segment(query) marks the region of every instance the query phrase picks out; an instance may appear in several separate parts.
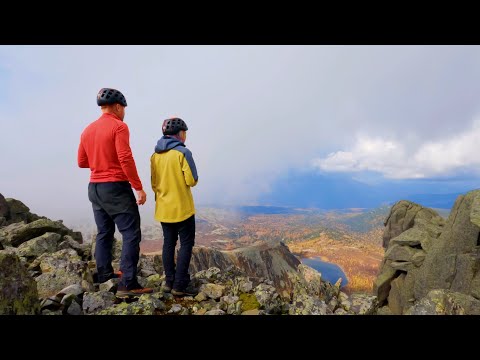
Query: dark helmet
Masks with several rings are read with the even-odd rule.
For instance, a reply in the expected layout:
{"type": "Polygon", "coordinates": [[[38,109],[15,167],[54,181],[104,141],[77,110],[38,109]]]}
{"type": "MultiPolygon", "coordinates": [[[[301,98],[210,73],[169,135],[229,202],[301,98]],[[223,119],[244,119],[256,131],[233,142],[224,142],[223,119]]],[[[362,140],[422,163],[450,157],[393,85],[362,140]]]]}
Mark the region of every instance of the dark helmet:
{"type": "Polygon", "coordinates": [[[127,103],[125,98],[123,94],[119,91],[115,89],[107,88],[103,88],[98,92],[97,97],[97,102],[98,106],[108,105],[117,103],[123,106],[127,106],[127,103]]]}
{"type": "Polygon", "coordinates": [[[175,118],[170,118],[163,121],[162,128],[163,134],[166,135],[174,135],[178,133],[179,131],[183,130],[187,131],[188,129],[187,125],[186,124],[182,119],[174,117],[175,118]]]}

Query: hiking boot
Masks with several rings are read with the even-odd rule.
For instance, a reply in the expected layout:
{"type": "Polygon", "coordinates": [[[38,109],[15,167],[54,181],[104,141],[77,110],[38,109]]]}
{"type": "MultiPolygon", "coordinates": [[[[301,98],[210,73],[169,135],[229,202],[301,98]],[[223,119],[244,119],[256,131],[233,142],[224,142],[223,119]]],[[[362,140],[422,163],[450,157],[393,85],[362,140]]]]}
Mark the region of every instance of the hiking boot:
{"type": "Polygon", "coordinates": [[[197,295],[199,290],[193,287],[190,286],[184,289],[173,289],[171,290],[171,294],[178,297],[191,296],[193,297],[197,295]]]}
{"type": "Polygon", "coordinates": [[[166,282],[163,287],[163,291],[167,293],[170,293],[172,290],[172,286],[174,285],[170,282],[166,282]]]}
{"type": "Polygon", "coordinates": [[[128,289],[124,286],[119,286],[117,290],[116,295],[117,297],[121,297],[140,296],[146,294],[153,293],[154,289],[152,288],[144,288],[140,286],[137,288],[132,289],[128,289]]]}

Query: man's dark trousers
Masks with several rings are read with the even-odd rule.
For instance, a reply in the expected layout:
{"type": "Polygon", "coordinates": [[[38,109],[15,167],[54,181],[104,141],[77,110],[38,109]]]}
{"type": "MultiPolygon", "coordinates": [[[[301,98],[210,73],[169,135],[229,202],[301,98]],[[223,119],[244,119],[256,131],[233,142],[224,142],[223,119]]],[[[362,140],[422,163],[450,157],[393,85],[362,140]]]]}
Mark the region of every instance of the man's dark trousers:
{"type": "Polygon", "coordinates": [[[95,257],[97,268],[99,282],[103,282],[113,277],[112,256],[112,248],[116,224],[123,238],[123,243],[120,267],[122,274],[119,286],[124,286],[129,290],[140,287],[137,281],[137,264],[139,259],[140,243],[141,239],[140,218],[138,206],[129,181],[119,182],[89,183],[88,192],[89,199],[92,203],[93,210],[98,232],[96,238],[95,257]]]}

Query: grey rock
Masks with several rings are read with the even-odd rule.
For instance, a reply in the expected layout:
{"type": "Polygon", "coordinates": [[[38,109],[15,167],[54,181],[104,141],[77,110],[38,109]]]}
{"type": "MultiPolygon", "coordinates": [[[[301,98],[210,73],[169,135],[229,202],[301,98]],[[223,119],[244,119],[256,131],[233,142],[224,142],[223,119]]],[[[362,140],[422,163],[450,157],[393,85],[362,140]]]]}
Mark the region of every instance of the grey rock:
{"type": "Polygon", "coordinates": [[[0,229],[0,237],[3,237],[5,242],[9,245],[17,247],[21,245],[22,243],[40,236],[48,232],[53,232],[62,235],[68,234],[70,230],[64,226],[61,222],[54,221],[47,219],[40,219],[27,224],[20,223],[11,225],[4,228],[0,229]]]}
{"type": "Polygon", "coordinates": [[[57,245],[62,236],[56,233],[48,232],[40,236],[22,243],[18,248],[18,255],[23,256],[29,258],[33,257],[37,257],[45,253],[54,253],[57,249],[57,245]]]}
{"type": "Polygon", "coordinates": [[[277,314],[281,313],[282,309],[282,303],[283,303],[282,299],[276,291],[276,288],[270,285],[264,284],[262,283],[255,288],[255,296],[257,300],[261,306],[261,309],[263,309],[268,313],[277,314]]]}
{"type": "Polygon", "coordinates": [[[29,275],[25,266],[21,264],[20,259],[16,255],[8,253],[0,249],[0,315],[6,315],[37,314],[40,310],[40,306],[36,284],[33,278],[29,275]]]}
{"type": "MultiPolygon", "coordinates": [[[[405,231],[396,237],[390,240],[390,246],[396,245],[400,246],[420,248],[428,251],[431,247],[431,245],[435,238],[430,235],[431,232],[427,226],[422,224],[425,222],[420,222],[421,226],[416,228],[416,226],[405,231]]],[[[439,229],[436,225],[430,225],[436,229],[439,229]]]]}
{"type": "Polygon", "coordinates": [[[165,279],[165,275],[155,274],[147,277],[146,282],[146,287],[153,288],[160,288],[165,279]]]}
{"type": "Polygon", "coordinates": [[[376,315],[394,315],[388,306],[384,306],[378,309],[377,310],[376,315]]]}
{"type": "Polygon", "coordinates": [[[406,274],[403,273],[393,280],[391,284],[391,289],[389,293],[388,300],[388,305],[393,314],[398,315],[402,315],[406,300],[402,292],[405,280],[406,274]]]}
{"type": "Polygon", "coordinates": [[[391,244],[393,245],[389,247],[385,253],[385,259],[391,260],[394,261],[407,261],[411,262],[412,261],[412,257],[422,250],[416,250],[408,246],[402,246],[395,244],[391,244]]]}
{"type": "Polygon", "coordinates": [[[69,285],[78,285],[82,286],[83,275],[87,270],[87,264],[83,261],[80,258],[74,250],[71,249],[67,250],[61,250],[51,254],[44,254],[32,262],[31,267],[34,268],[37,266],[41,269],[42,274],[35,278],[37,285],[39,297],[46,298],[56,294],[69,285]]]}
{"type": "Polygon", "coordinates": [[[75,301],[73,301],[70,305],[67,310],[67,314],[70,315],[83,315],[83,312],[81,306],[75,301]]]}
{"type": "Polygon", "coordinates": [[[58,292],[57,296],[63,296],[71,294],[78,296],[82,295],[84,292],[84,291],[80,285],[76,284],[72,285],[71,285],[64,288],[58,292]]]}
{"type": "Polygon", "coordinates": [[[421,266],[425,260],[426,254],[424,251],[420,250],[421,251],[417,251],[412,257],[411,260],[413,264],[417,267],[421,266]]]}
{"type": "Polygon", "coordinates": [[[194,297],[195,301],[200,302],[204,301],[204,300],[208,299],[208,297],[204,292],[200,292],[194,297]]]}
{"type": "Polygon", "coordinates": [[[208,283],[210,284],[205,284],[200,287],[200,291],[202,292],[210,298],[214,299],[215,300],[220,299],[223,295],[225,290],[225,286],[214,284],[208,283]]]}
{"type": "Polygon", "coordinates": [[[182,306],[179,304],[174,304],[170,309],[169,311],[168,309],[168,313],[175,314],[180,313],[182,309],[182,306]]]}
{"type": "Polygon", "coordinates": [[[150,294],[145,294],[139,297],[138,303],[141,305],[154,307],[153,308],[156,310],[158,310],[162,311],[166,310],[166,305],[161,301],[157,298],[153,296],[150,294]]]}
{"type": "Polygon", "coordinates": [[[381,306],[388,297],[391,287],[391,283],[395,276],[396,270],[385,263],[381,268],[380,273],[374,282],[374,293],[377,297],[381,306]]]}
{"type": "Polygon", "coordinates": [[[162,271],[161,273],[157,272],[155,267],[154,258],[153,256],[147,255],[142,254],[140,257],[138,267],[138,275],[139,275],[146,278],[157,275],[161,277],[162,271]]]}
{"type": "Polygon", "coordinates": [[[46,309],[41,311],[41,315],[63,315],[63,314],[62,310],[54,310],[56,311],[46,309]]]}
{"type": "Polygon", "coordinates": [[[28,223],[39,219],[40,217],[35,214],[30,213],[30,210],[25,204],[18,200],[10,198],[6,199],[9,209],[9,215],[6,217],[9,223],[25,222],[28,223]]]}
{"type": "Polygon", "coordinates": [[[406,261],[393,261],[389,264],[392,269],[400,271],[407,272],[413,269],[414,265],[412,262],[406,261]]]}
{"type": "Polygon", "coordinates": [[[62,240],[58,245],[58,250],[65,249],[71,249],[75,250],[80,257],[84,260],[89,260],[92,258],[91,247],[89,244],[84,244],[80,243],[71,236],[69,235],[65,235],[62,240]]]}
{"type": "Polygon", "coordinates": [[[223,310],[217,309],[213,309],[215,310],[210,310],[205,313],[205,315],[224,315],[226,314],[223,310]]]}
{"type": "Polygon", "coordinates": [[[222,297],[221,300],[222,301],[229,305],[232,304],[234,304],[239,301],[239,297],[237,296],[227,295],[222,297]]]}
{"type": "Polygon", "coordinates": [[[447,290],[433,290],[428,293],[426,297],[420,300],[405,313],[408,315],[480,315],[480,301],[469,295],[464,294],[447,290]]]}
{"type": "Polygon", "coordinates": [[[311,296],[305,295],[301,295],[294,299],[294,300],[289,310],[289,315],[326,315],[327,313],[331,313],[326,304],[322,301],[311,296]]]}
{"type": "Polygon", "coordinates": [[[118,287],[119,280],[118,278],[114,278],[109,280],[104,283],[99,284],[99,290],[102,291],[112,292],[115,293],[118,287]]]}
{"type": "Polygon", "coordinates": [[[361,315],[371,315],[375,314],[378,304],[377,297],[365,294],[352,294],[350,298],[351,302],[351,307],[350,311],[356,314],[361,315]]]}
{"type": "Polygon", "coordinates": [[[336,310],[338,306],[339,303],[338,302],[337,298],[332,298],[328,304],[328,307],[332,312],[336,310]]]}
{"type": "Polygon", "coordinates": [[[40,306],[43,312],[44,309],[54,310],[57,310],[61,308],[63,304],[62,303],[62,296],[52,296],[52,297],[45,299],[41,302],[40,306]]]}
{"type": "Polygon", "coordinates": [[[105,309],[113,305],[115,301],[115,296],[113,293],[105,291],[101,291],[96,293],[85,293],[83,299],[83,303],[82,308],[86,314],[93,314],[105,309]]]}
{"type": "Polygon", "coordinates": [[[260,314],[260,310],[258,309],[251,309],[253,310],[248,310],[241,313],[241,315],[258,315],[260,314]]]}
{"type": "Polygon", "coordinates": [[[390,240],[398,236],[402,233],[413,227],[416,223],[420,223],[423,221],[427,221],[440,227],[444,225],[444,221],[442,217],[438,215],[438,213],[431,209],[422,207],[421,205],[408,201],[402,200],[393,205],[389,214],[384,222],[385,228],[383,236],[383,245],[385,249],[389,246],[390,240]]]}
{"type": "Polygon", "coordinates": [[[68,307],[72,302],[78,300],[77,296],[76,296],[72,294],[67,294],[69,295],[64,295],[60,302],[64,307],[68,307]]]}
{"type": "Polygon", "coordinates": [[[244,293],[249,293],[253,288],[253,283],[250,281],[248,280],[246,280],[242,282],[239,287],[240,291],[244,293]]]}

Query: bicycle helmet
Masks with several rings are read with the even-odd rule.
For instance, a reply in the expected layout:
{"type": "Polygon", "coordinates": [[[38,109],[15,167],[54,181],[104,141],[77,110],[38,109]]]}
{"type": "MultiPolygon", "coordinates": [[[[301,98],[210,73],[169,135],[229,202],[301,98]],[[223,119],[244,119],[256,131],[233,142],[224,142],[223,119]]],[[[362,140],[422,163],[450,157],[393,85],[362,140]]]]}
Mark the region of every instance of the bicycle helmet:
{"type": "Polygon", "coordinates": [[[174,117],[175,118],[170,118],[163,121],[162,128],[163,134],[166,135],[174,135],[178,133],[179,131],[183,130],[187,131],[188,129],[187,125],[186,124],[182,119],[174,117]]]}
{"type": "Polygon", "coordinates": [[[123,94],[119,91],[115,89],[107,88],[103,88],[98,92],[97,97],[97,104],[98,106],[109,105],[117,103],[123,106],[127,106],[127,103],[125,98],[123,94]]]}

